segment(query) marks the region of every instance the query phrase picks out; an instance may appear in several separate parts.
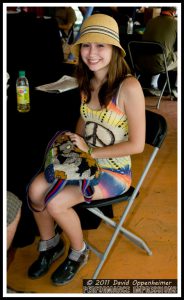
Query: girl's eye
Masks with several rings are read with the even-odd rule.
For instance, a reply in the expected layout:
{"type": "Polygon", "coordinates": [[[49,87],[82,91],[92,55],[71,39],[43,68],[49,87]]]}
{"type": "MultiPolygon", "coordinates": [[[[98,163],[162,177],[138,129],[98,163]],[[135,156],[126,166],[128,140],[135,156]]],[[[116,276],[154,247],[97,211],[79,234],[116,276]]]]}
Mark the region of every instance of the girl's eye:
{"type": "Polygon", "coordinates": [[[89,47],[89,44],[82,44],[81,47],[86,48],[84,47],[89,47]]]}
{"type": "Polygon", "coordinates": [[[104,44],[99,44],[96,46],[100,47],[104,47],[104,44]]]}

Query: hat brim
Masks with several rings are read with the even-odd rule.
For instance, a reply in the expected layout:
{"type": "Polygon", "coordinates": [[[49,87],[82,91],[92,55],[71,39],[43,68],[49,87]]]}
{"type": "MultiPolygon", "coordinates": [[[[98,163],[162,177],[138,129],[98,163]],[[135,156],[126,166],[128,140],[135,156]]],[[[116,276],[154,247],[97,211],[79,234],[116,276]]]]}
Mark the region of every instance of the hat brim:
{"type": "Polygon", "coordinates": [[[95,33],[88,33],[88,34],[81,36],[71,47],[71,51],[73,55],[77,58],[79,57],[79,52],[80,44],[85,43],[99,43],[110,44],[115,46],[121,49],[123,57],[125,57],[126,53],[124,49],[121,46],[119,42],[112,38],[104,34],[98,34],[98,35],[95,33]]]}

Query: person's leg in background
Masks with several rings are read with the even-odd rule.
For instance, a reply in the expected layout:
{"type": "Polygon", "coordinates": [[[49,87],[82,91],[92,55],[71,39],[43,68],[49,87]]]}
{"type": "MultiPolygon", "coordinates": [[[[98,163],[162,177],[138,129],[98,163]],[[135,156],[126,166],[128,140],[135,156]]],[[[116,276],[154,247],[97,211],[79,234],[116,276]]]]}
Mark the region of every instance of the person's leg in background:
{"type": "Polygon", "coordinates": [[[155,89],[158,89],[158,80],[160,76],[160,74],[158,74],[153,76],[152,75],[151,82],[151,87],[155,89]]]}
{"type": "Polygon", "coordinates": [[[179,97],[178,96],[177,92],[178,88],[177,75],[177,52],[174,52],[173,55],[173,60],[171,64],[169,64],[167,68],[168,68],[168,71],[175,71],[176,73],[176,77],[174,87],[172,88],[172,92],[175,98],[179,97]]]}
{"type": "MultiPolygon", "coordinates": [[[[20,220],[21,214],[22,201],[14,194],[13,193],[8,191],[7,194],[7,270],[14,259],[16,251],[16,248],[12,246],[13,240],[20,220]]],[[[9,293],[16,293],[16,291],[11,289],[8,286],[7,291],[9,293]]]]}
{"type": "Polygon", "coordinates": [[[21,216],[21,208],[19,208],[17,212],[17,216],[16,214],[14,221],[13,219],[12,223],[9,224],[7,228],[7,249],[8,251],[11,245],[13,240],[13,239],[15,235],[16,230],[21,216]]]}
{"type": "Polygon", "coordinates": [[[9,268],[10,265],[14,258],[16,250],[13,246],[12,248],[12,243],[14,238],[21,215],[21,208],[19,208],[16,215],[14,220],[7,226],[7,252],[8,250],[7,257],[7,267],[9,268]]]}
{"type": "Polygon", "coordinates": [[[156,74],[158,75],[153,75],[151,78],[151,84],[150,82],[151,88],[149,88],[149,91],[152,95],[160,97],[158,96],[160,96],[160,92],[158,84],[160,76],[160,74],[156,74]]]}
{"type": "MultiPolygon", "coordinates": [[[[159,83],[160,75],[162,74],[156,74],[151,77],[151,89],[150,87],[149,91],[151,94],[159,97],[160,96],[159,83]]],[[[173,60],[167,67],[168,72],[171,71],[175,71],[177,72],[177,54],[175,51],[173,54],[173,60]]],[[[177,73],[176,74],[176,78],[175,83],[173,88],[171,88],[173,94],[176,99],[177,97],[177,73]]]]}
{"type": "Polygon", "coordinates": [[[21,215],[21,210],[22,202],[16,195],[11,192],[8,191],[7,194],[7,250],[9,250],[12,244],[15,234],[17,228],[21,215]]]}

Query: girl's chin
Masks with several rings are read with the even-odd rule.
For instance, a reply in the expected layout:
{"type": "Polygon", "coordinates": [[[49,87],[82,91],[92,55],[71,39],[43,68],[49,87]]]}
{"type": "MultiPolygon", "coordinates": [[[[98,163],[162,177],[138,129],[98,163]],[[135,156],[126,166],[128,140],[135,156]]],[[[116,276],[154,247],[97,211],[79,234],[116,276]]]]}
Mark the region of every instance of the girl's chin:
{"type": "Polygon", "coordinates": [[[99,64],[89,64],[88,67],[91,71],[97,71],[102,68],[99,64]]]}
{"type": "Polygon", "coordinates": [[[89,66],[90,71],[98,71],[99,69],[100,68],[90,67],[89,66]]]}

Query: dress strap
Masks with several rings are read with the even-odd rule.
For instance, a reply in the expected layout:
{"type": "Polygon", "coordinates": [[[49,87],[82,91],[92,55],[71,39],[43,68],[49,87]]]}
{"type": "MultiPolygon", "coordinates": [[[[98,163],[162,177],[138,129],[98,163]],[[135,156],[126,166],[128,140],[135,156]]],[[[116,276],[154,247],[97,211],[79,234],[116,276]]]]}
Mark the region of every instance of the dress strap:
{"type": "Polygon", "coordinates": [[[123,82],[122,82],[119,87],[116,98],[115,103],[118,108],[119,106],[119,97],[121,88],[123,84],[123,82]]]}
{"type": "MultiPolygon", "coordinates": [[[[119,106],[119,99],[121,88],[124,82],[124,80],[123,80],[119,87],[118,92],[117,94],[115,103],[118,108],[119,106]]],[[[133,75],[131,74],[127,74],[125,78],[127,77],[131,77],[133,75]]]]}

